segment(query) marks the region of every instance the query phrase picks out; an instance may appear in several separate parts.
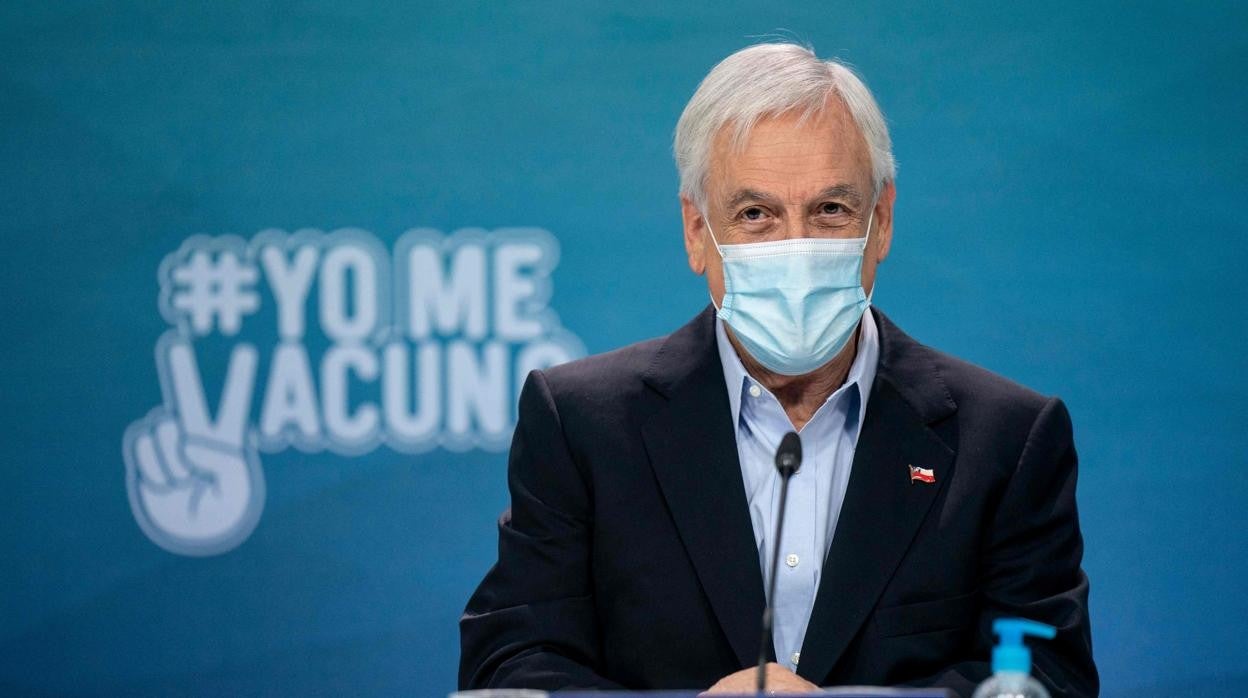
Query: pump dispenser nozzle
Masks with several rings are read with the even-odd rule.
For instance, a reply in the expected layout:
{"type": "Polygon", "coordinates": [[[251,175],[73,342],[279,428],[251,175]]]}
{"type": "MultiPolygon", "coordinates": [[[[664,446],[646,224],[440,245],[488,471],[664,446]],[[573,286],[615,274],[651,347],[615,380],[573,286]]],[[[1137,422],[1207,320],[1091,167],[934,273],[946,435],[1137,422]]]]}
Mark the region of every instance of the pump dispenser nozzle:
{"type": "Polygon", "coordinates": [[[1022,639],[1027,635],[1050,639],[1055,637],[1056,629],[1052,626],[1024,619],[1010,618],[997,618],[993,624],[994,633],[999,637],[999,642],[994,649],[992,657],[992,666],[994,673],[1003,671],[1027,673],[1031,672],[1031,652],[1022,639]]]}

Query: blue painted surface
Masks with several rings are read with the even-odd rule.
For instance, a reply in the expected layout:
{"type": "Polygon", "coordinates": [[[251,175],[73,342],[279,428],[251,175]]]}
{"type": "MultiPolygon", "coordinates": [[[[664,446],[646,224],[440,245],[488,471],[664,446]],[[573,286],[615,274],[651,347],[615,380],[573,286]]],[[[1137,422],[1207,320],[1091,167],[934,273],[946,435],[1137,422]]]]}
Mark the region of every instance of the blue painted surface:
{"type": "MultiPolygon", "coordinates": [[[[5,692],[195,694],[278,692],[442,693],[454,687],[458,610],[493,558],[495,516],[506,504],[503,456],[479,451],[405,455],[383,448],[355,458],[290,450],[264,457],[269,493],[263,520],[243,546],[216,558],[175,557],[152,544],[136,526],[125,495],[120,434],[160,398],[151,347],[166,326],[156,310],[156,267],[193,233],[250,235],[265,228],[362,226],[390,245],[407,228],[538,226],[553,232],[563,248],[551,305],[593,353],[673,330],[706,303],[704,288],[684,265],[669,138],[683,104],[714,61],[779,27],[860,68],[890,119],[899,166],[896,238],[875,301],[913,336],[1068,401],[1075,423],[1096,651],[1108,696],[1228,691],[1248,679],[1240,649],[1248,577],[1245,332],[1248,252],[1247,12],[1241,3],[1060,3],[1020,9],[998,3],[895,3],[887,7],[722,3],[698,7],[464,3],[153,4],[123,1],[0,7],[0,349],[0,418],[6,426],[0,542],[0,686],[5,692]]],[[[204,354],[205,371],[223,371],[225,350],[204,354]]]]}

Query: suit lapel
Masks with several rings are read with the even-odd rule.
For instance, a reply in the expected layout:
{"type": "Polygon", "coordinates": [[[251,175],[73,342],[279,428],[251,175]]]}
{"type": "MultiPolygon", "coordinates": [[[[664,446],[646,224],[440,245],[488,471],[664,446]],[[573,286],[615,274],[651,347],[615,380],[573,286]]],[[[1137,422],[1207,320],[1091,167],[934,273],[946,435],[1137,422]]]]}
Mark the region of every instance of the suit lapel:
{"type": "Polygon", "coordinates": [[[797,672],[808,680],[822,684],[869,614],[920,527],[934,500],[951,477],[955,454],[929,426],[954,412],[955,406],[924,348],[902,333],[878,311],[874,311],[880,331],[880,362],[870,395],[865,420],[859,438],[843,508],[823,569],[797,672]],[[936,482],[931,484],[911,481],[909,465],[935,470],[936,482]]]}
{"type": "Polygon", "coordinates": [[[718,621],[743,668],[755,663],[759,647],[759,624],[764,605],[763,583],[736,446],[735,431],[714,337],[714,315],[706,312],[667,339],[647,374],[646,382],[669,399],[643,426],[642,433],[651,464],[682,541],[718,621]]]}

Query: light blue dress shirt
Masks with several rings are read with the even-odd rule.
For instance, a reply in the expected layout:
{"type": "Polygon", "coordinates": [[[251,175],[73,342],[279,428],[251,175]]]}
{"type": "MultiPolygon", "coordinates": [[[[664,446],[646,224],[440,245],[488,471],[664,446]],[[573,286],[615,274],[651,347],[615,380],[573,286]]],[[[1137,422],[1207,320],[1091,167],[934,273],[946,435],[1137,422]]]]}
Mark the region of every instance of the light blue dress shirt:
{"type": "MultiPolygon", "coordinates": [[[[857,352],[844,384],[831,395],[799,433],[803,449],[802,465],[790,482],[776,588],[773,641],[778,661],[795,671],[817,591],[824,561],[838,523],[870,390],[876,374],[879,351],[877,327],[869,310],[860,323],[857,352]]],[[[775,451],[783,435],[794,429],[777,398],[748,374],[727,337],[722,321],[716,320],[717,341],[735,428],[739,458],[763,579],[767,582],[780,490],[780,478],[774,464],[775,451]]]]}

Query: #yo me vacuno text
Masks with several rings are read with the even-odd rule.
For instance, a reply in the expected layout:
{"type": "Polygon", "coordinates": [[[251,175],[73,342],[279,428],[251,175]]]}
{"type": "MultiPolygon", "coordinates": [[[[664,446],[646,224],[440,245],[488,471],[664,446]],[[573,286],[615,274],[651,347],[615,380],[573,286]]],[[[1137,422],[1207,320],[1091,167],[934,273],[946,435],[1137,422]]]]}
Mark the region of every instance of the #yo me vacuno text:
{"type": "MultiPolygon", "coordinates": [[[[254,335],[250,324],[263,318],[277,333],[270,352],[257,341],[238,341],[229,352],[217,415],[204,415],[210,423],[238,422],[241,416],[219,413],[252,406],[237,394],[250,391],[256,398],[252,423],[260,450],[273,451],[292,444],[302,449],[362,453],[384,443],[400,451],[417,452],[440,446],[455,450],[506,448],[513,427],[516,394],[528,373],[585,355],[581,340],[563,329],[549,305],[552,272],[558,261],[558,242],[543,229],[515,228],[491,231],[464,229],[448,237],[428,228],[409,231],[398,239],[391,256],[373,235],[360,230],[282,232],[265,230],[246,244],[234,237],[191,238],[161,266],[161,313],[179,329],[160,342],[169,373],[199,373],[193,357],[179,358],[189,339],[217,333],[225,339],[254,335]]],[[[199,375],[163,375],[167,393],[189,390],[191,402],[198,401],[206,383],[199,375]]]]}
{"type": "Polygon", "coordinates": [[[514,425],[516,396],[528,373],[585,355],[582,341],[564,329],[548,305],[559,248],[553,236],[539,228],[471,229],[448,235],[420,228],[401,235],[390,254],[374,236],[358,229],[261,232],[248,241],[232,236],[190,238],[160,266],[160,311],[172,327],[157,340],[155,355],[163,402],[129,425],[123,437],[127,494],[137,523],[149,539],[171,553],[200,556],[221,554],[243,543],[259,523],[265,500],[265,480],[258,452],[294,447],[359,455],[383,443],[399,451],[505,449],[514,425]]]}

